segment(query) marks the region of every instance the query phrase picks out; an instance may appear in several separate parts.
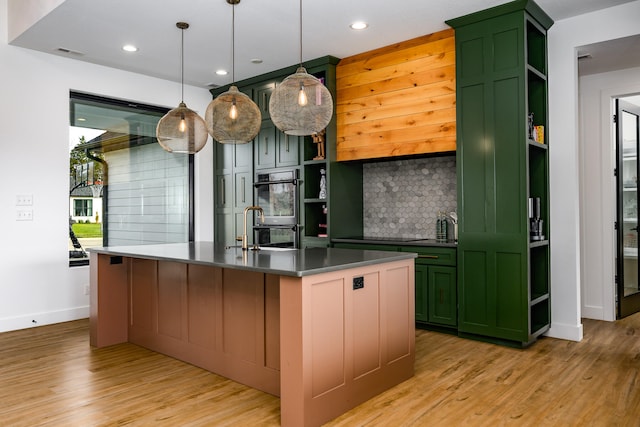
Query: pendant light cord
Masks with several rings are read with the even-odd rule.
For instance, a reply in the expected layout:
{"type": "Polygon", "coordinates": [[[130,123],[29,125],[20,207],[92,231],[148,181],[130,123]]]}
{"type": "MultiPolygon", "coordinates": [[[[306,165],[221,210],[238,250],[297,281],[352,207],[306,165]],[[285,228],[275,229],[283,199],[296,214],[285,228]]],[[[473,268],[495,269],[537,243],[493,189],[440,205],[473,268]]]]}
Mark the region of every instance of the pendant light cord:
{"type": "Polygon", "coordinates": [[[184,101],[184,28],[182,28],[181,31],[181,97],[183,103],[184,101]]]}
{"type": "Polygon", "coordinates": [[[231,66],[232,74],[232,84],[236,83],[235,82],[235,4],[236,3],[232,4],[232,62],[231,66]]]}
{"type": "Polygon", "coordinates": [[[303,50],[302,45],[303,41],[302,40],[303,35],[302,37],[303,32],[302,27],[303,29],[302,18],[303,14],[302,13],[302,0],[300,0],[300,6],[299,11],[300,17],[299,21],[300,25],[300,67],[302,67],[302,54],[303,50]]]}

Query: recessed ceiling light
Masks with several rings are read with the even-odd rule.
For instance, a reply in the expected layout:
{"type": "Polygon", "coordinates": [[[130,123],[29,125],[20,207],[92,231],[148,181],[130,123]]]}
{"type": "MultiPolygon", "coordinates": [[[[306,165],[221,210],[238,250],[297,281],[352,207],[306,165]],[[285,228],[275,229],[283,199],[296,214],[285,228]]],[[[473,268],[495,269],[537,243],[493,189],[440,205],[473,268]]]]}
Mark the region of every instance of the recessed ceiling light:
{"type": "Polygon", "coordinates": [[[259,64],[263,62],[263,60],[258,58],[253,58],[255,59],[251,59],[251,63],[255,64],[259,64]]]}
{"type": "Polygon", "coordinates": [[[215,72],[215,73],[220,76],[224,76],[228,74],[228,71],[223,69],[220,69],[215,72]]]}
{"type": "Polygon", "coordinates": [[[123,50],[129,52],[134,52],[138,51],[138,48],[136,46],[129,44],[122,46],[122,48],[123,50]]]}
{"type": "Polygon", "coordinates": [[[356,30],[363,30],[367,28],[368,26],[368,24],[366,22],[362,21],[357,21],[350,24],[350,28],[356,30]]]}

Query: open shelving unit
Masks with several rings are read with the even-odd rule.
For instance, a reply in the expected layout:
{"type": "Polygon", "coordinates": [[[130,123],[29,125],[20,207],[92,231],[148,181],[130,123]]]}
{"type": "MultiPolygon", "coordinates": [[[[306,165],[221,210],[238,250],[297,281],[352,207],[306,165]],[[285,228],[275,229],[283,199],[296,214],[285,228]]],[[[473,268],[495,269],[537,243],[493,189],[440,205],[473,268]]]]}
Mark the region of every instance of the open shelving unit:
{"type": "Polygon", "coordinates": [[[550,290],[549,283],[550,279],[549,262],[550,258],[549,249],[549,169],[547,132],[548,126],[548,89],[546,73],[547,69],[546,54],[547,50],[546,39],[546,30],[531,17],[526,16],[526,37],[525,41],[527,64],[527,113],[533,113],[533,125],[543,127],[542,137],[537,141],[531,139],[529,134],[527,144],[528,194],[529,198],[541,198],[541,218],[543,222],[542,233],[544,240],[532,240],[529,244],[529,290],[529,334],[532,339],[549,330],[550,323],[550,290]]]}

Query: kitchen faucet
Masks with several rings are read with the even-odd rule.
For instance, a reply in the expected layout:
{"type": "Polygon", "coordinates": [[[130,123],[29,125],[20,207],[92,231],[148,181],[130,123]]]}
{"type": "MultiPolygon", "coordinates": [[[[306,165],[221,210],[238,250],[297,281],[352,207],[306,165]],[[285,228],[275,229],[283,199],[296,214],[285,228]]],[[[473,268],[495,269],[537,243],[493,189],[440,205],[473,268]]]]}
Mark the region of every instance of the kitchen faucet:
{"type": "MultiPolygon", "coordinates": [[[[241,237],[242,245],[242,250],[248,250],[247,223],[247,213],[250,211],[258,211],[260,214],[260,222],[264,224],[265,219],[263,209],[258,206],[249,206],[244,209],[243,229],[243,233],[241,237]]],[[[258,250],[259,248],[257,243],[253,246],[252,250],[258,250]]]]}

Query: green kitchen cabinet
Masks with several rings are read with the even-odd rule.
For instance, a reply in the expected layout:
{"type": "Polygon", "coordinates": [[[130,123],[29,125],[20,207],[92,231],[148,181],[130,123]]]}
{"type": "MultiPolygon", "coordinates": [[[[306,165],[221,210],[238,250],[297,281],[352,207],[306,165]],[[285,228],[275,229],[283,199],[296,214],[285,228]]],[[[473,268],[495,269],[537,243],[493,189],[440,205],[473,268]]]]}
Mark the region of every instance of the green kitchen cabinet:
{"type": "Polygon", "coordinates": [[[285,167],[298,166],[299,162],[299,137],[288,135],[280,131],[270,120],[265,120],[262,124],[260,131],[254,142],[254,148],[255,170],[279,168],[285,167]]]}
{"type": "Polygon", "coordinates": [[[214,219],[214,241],[228,245],[236,245],[236,238],[242,234],[242,222],[244,207],[253,204],[252,171],[253,156],[251,144],[244,144],[236,145],[216,143],[214,150],[215,154],[214,219]]]}
{"type": "Polygon", "coordinates": [[[413,252],[418,254],[415,263],[415,299],[416,321],[419,325],[423,324],[450,327],[457,327],[457,298],[456,249],[451,247],[425,246],[403,246],[398,249],[405,252],[413,252]]]}
{"type": "MultiPolygon", "coordinates": [[[[216,145],[214,164],[215,170],[214,241],[227,243],[241,233],[241,217],[242,209],[253,202],[253,185],[258,173],[276,171],[280,169],[298,169],[300,178],[299,227],[301,247],[329,246],[330,237],[346,237],[362,233],[362,164],[357,162],[341,163],[336,161],[336,132],[335,113],[325,131],[324,140],[324,159],[318,159],[317,145],[311,136],[302,137],[287,135],[277,129],[271,120],[268,107],[271,94],[282,80],[296,71],[298,64],[269,73],[243,80],[235,83],[239,90],[251,97],[258,106],[262,116],[261,130],[255,139],[241,149],[216,145]],[[320,197],[320,184],[323,169],[326,185],[326,197],[320,197]],[[240,157],[245,160],[241,167],[237,163],[240,157]]],[[[309,73],[321,79],[334,97],[334,113],[336,88],[335,68],[339,60],[335,57],[327,56],[303,63],[309,73]]],[[[214,98],[229,89],[227,85],[210,90],[214,98]]]]}
{"type": "Polygon", "coordinates": [[[503,5],[448,21],[455,30],[456,52],[458,210],[459,214],[458,269],[458,330],[461,335],[521,346],[530,344],[550,327],[548,136],[538,139],[532,130],[539,129],[548,132],[546,32],[554,22],[532,0],[518,0],[503,5]],[[540,215],[534,215],[530,207],[534,198],[540,198],[540,215]],[[535,224],[540,233],[535,233],[531,216],[540,217],[535,224]]]}
{"type": "Polygon", "coordinates": [[[428,323],[452,326],[457,326],[457,294],[456,271],[456,267],[429,266],[428,271],[428,294],[427,298],[428,304],[428,323]]]}

